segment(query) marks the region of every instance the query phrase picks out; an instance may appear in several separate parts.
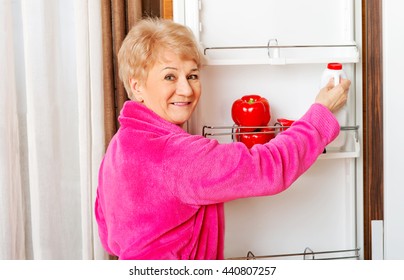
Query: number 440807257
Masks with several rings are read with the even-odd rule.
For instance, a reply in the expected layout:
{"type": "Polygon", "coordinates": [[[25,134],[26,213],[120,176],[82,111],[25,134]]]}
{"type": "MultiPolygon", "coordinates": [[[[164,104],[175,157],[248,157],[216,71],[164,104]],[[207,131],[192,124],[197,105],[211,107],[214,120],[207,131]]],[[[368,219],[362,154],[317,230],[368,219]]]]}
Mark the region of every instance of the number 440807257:
{"type": "Polygon", "coordinates": [[[256,266],[258,267],[251,266],[253,267],[243,266],[233,266],[231,267],[226,267],[222,270],[222,274],[229,275],[274,275],[275,271],[276,271],[276,267],[264,267],[256,266]]]}

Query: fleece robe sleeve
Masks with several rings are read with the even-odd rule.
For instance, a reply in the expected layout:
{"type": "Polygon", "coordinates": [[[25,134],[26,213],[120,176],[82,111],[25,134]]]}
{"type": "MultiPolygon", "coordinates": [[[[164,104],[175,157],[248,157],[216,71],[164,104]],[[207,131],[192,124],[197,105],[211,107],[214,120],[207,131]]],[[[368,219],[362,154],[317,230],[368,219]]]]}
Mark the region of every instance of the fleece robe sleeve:
{"type": "Polygon", "coordinates": [[[168,140],[164,152],[164,168],[165,180],[172,193],[185,203],[196,205],[204,205],[218,203],[245,197],[271,195],[281,192],[287,188],[303,173],[312,165],[323,151],[326,145],[336,138],[340,129],[338,122],[327,108],[319,104],[314,104],[302,118],[295,122],[293,126],[280,134],[274,139],[263,145],[255,145],[249,151],[243,143],[219,144],[216,140],[182,134],[175,135],[168,140]]]}

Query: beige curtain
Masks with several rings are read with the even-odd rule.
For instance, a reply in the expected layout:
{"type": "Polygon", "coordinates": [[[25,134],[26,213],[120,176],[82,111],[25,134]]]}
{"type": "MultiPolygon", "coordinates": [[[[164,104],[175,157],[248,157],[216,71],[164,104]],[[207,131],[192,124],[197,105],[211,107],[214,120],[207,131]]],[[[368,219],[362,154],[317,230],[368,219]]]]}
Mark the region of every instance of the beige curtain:
{"type": "Polygon", "coordinates": [[[99,0],[0,0],[0,7],[0,163],[0,259],[36,259],[40,260],[69,259],[104,259],[108,257],[99,241],[93,210],[97,183],[98,169],[104,152],[103,93],[101,33],[101,8],[99,0]]]}

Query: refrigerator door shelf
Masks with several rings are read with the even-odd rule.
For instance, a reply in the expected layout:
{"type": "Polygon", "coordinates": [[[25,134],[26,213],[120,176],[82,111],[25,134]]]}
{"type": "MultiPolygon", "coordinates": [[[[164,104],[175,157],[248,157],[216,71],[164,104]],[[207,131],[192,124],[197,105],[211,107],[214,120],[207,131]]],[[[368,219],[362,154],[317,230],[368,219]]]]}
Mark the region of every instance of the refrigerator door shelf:
{"type": "Polygon", "coordinates": [[[276,45],[270,43],[273,41],[277,42],[276,38],[268,41],[268,45],[244,46],[230,46],[208,47],[204,47],[205,65],[262,65],[260,64],[275,65],[302,64],[317,63],[327,63],[331,61],[337,61],[341,63],[358,63],[360,60],[360,52],[356,43],[352,42],[345,44],[330,44],[326,45],[322,44],[292,45],[276,45]]]}
{"type": "Polygon", "coordinates": [[[262,64],[277,65],[318,63],[326,63],[332,61],[338,61],[342,63],[359,63],[359,50],[356,43],[353,25],[355,20],[355,3],[351,0],[338,1],[328,0],[309,0],[298,2],[290,0],[281,2],[274,0],[251,0],[246,3],[229,0],[214,1],[210,0],[173,0],[174,21],[187,25],[193,32],[204,51],[207,65],[258,65],[262,64]],[[332,12],[317,13],[319,11],[329,11],[330,6],[334,7],[332,12]],[[303,43],[296,46],[295,42],[303,43]]]}
{"type": "MultiPolygon", "coordinates": [[[[359,126],[342,126],[340,136],[344,141],[343,145],[341,145],[341,141],[337,138],[327,146],[325,152],[321,155],[320,155],[319,159],[330,159],[353,158],[358,158],[360,155],[360,145],[359,138],[358,134],[359,126]]],[[[210,126],[204,125],[202,131],[202,135],[205,137],[218,139],[217,140],[222,143],[235,142],[236,140],[236,135],[252,133],[256,134],[259,133],[274,133],[272,132],[240,132],[239,129],[244,127],[235,125],[231,126],[210,126]]],[[[274,130],[276,134],[280,133],[282,129],[285,129],[285,127],[275,126],[257,126],[256,129],[265,128],[269,128],[274,130]]]]}

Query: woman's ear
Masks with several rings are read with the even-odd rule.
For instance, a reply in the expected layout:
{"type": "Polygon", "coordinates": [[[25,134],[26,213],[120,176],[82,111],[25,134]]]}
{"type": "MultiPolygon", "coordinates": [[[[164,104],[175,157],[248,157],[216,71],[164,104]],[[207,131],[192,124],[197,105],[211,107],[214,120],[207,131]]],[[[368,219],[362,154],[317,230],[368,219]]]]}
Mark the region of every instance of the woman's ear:
{"type": "Polygon", "coordinates": [[[141,85],[139,81],[139,80],[132,78],[129,81],[132,93],[132,95],[137,101],[142,102],[143,102],[143,99],[141,89],[141,85]]]}

